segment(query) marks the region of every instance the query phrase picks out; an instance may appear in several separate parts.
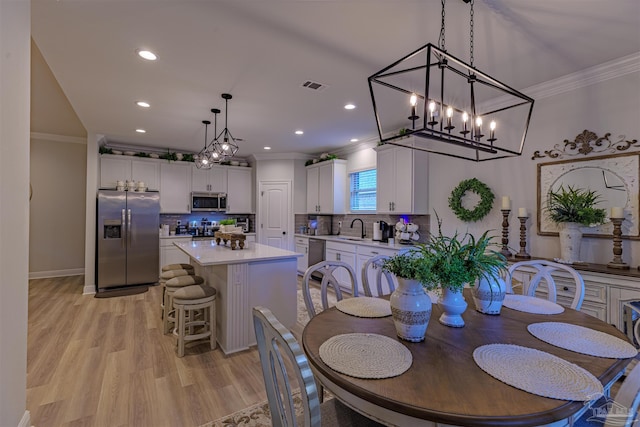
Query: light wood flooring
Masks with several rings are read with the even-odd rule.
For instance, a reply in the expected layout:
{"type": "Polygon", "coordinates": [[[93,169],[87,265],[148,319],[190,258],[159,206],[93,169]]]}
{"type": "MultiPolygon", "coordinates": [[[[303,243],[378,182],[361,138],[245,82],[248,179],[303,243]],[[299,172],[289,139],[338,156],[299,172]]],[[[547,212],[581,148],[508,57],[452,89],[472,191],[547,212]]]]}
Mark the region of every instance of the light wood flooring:
{"type": "Polygon", "coordinates": [[[198,426],[266,399],[259,358],[256,348],[225,357],[219,348],[211,352],[207,343],[188,348],[183,359],[175,355],[175,342],[171,335],[164,335],[161,328],[160,307],[161,288],[157,286],[142,294],[104,299],[82,294],[83,275],[59,278],[30,280],[29,287],[28,352],[27,357],[27,407],[31,415],[31,424],[36,427],[122,426],[149,427],[198,426]]]}

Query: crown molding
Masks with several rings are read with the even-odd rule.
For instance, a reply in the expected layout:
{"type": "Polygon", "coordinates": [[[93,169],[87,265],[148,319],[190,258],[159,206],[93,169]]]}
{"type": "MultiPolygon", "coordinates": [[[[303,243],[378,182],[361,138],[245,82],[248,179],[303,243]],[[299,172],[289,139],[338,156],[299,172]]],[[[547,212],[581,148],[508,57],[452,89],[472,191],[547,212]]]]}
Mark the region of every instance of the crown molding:
{"type": "Polygon", "coordinates": [[[52,134],[46,133],[30,132],[30,138],[32,139],[48,141],[55,142],[68,143],[87,144],[87,138],[71,136],[52,134]]]}
{"type": "Polygon", "coordinates": [[[378,138],[373,138],[362,141],[342,147],[332,153],[340,156],[344,156],[360,151],[367,149],[374,148],[378,145],[378,138]]]}
{"type": "Polygon", "coordinates": [[[640,71],[640,51],[636,53],[601,64],[552,80],[526,88],[522,92],[535,99],[540,99],[557,95],[591,85],[640,71]]]}

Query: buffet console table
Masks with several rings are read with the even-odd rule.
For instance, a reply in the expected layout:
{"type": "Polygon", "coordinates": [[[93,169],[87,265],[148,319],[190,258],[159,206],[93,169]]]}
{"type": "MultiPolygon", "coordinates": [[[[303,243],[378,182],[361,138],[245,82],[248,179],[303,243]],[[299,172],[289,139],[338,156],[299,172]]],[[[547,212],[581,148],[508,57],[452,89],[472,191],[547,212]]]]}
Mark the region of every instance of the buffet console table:
{"type": "MultiPolygon", "coordinates": [[[[631,337],[625,329],[622,306],[625,302],[640,301],[640,271],[635,269],[623,270],[610,268],[605,264],[581,263],[570,265],[581,274],[585,284],[585,296],[581,311],[613,325],[626,334],[631,337]]],[[[554,277],[558,286],[557,293],[557,303],[569,308],[574,294],[574,283],[570,276],[561,272],[553,272],[554,277]]],[[[530,277],[526,272],[514,276],[516,280],[522,282],[524,287],[523,292],[527,289],[530,277]]],[[[546,290],[544,280],[537,289],[537,295],[545,297],[546,290]]],[[[511,256],[507,261],[512,264],[522,260],[511,256]]],[[[544,258],[532,256],[532,260],[544,258]]],[[[522,293],[516,287],[515,293],[522,293]]]]}

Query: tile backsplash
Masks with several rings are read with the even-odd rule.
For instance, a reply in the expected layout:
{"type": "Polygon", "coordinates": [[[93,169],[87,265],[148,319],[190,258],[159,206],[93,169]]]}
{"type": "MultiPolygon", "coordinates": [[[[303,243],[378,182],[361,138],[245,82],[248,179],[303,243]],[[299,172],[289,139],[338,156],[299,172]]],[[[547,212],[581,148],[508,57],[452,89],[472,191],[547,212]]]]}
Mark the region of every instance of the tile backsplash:
{"type": "MultiPolygon", "coordinates": [[[[355,224],[353,228],[350,227],[354,219],[358,218],[363,221],[366,238],[373,238],[373,223],[376,221],[384,221],[393,227],[396,223],[402,219],[405,223],[410,222],[417,224],[419,228],[418,232],[420,236],[418,241],[423,243],[427,241],[430,225],[430,215],[397,215],[375,214],[348,214],[346,215],[318,215],[318,226],[319,234],[337,234],[339,230],[341,235],[348,236],[360,237],[360,226],[359,222],[355,224]],[[342,222],[342,227],[338,227],[340,222],[342,222]],[[325,225],[328,221],[330,225],[325,225]]],[[[307,226],[309,221],[309,217],[316,217],[316,215],[308,214],[295,214],[295,232],[300,233],[301,227],[307,226]]]]}

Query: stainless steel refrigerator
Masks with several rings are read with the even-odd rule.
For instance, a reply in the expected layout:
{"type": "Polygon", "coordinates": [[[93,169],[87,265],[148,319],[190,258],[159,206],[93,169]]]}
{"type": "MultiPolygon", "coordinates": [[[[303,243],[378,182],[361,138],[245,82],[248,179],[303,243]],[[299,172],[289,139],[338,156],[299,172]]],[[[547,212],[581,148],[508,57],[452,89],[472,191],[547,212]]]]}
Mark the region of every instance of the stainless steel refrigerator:
{"type": "Polygon", "coordinates": [[[159,192],[147,192],[104,190],[99,190],[97,197],[96,282],[97,292],[110,288],[158,282],[159,260],[159,192]]]}

